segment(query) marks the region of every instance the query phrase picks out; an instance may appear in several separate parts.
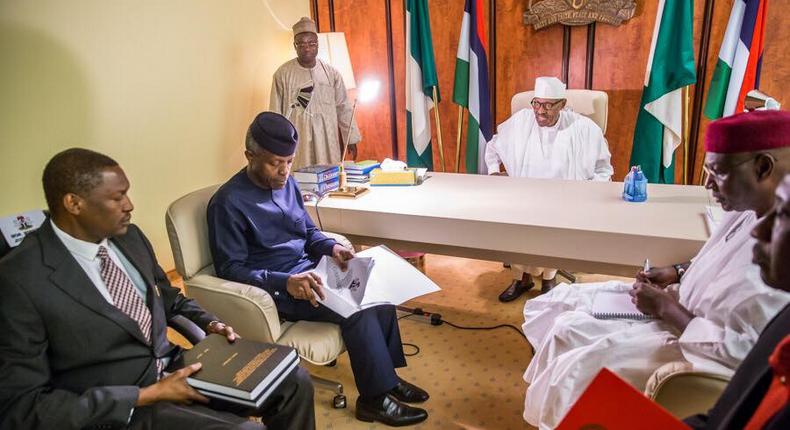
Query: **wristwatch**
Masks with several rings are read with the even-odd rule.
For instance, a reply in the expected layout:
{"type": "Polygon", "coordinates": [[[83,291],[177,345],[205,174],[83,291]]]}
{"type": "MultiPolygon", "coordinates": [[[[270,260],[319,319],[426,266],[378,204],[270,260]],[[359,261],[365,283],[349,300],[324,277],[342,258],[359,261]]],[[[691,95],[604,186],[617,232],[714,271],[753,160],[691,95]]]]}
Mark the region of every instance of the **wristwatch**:
{"type": "Polygon", "coordinates": [[[223,324],[221,321],[213,320],[206,326],[206,331],[210,333],[214,325],[223,324]]]}
{"type": "Polygon", "coordinates": [[[681,264],[676,264],[673,266],[677,273],[678,280],[680,280],[685,272],[686,270],[686,268],[681,264]]]}

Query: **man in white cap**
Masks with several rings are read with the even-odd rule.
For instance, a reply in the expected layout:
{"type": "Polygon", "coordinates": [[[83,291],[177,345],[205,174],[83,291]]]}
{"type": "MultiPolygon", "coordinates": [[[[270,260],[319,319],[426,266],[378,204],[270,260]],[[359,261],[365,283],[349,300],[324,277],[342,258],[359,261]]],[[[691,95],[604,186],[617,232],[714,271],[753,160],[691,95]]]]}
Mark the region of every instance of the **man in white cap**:
{"type": "MultiPolygon", "coordinates": [[[[488,170],[493,175],[506,175],[518,177],[608,181],[613,173],[608,145],[599,126],[587,117],[564,109],[566,102],[566,85],[554,77],[538,77],[535,82],[535,94],[531,103],[532,109],[521,109],[498,127],[498,134],[487,144],[485,158],[488,170]],[[504,165],[506,172],[500,172],[500,163],[504,165]]],[[[534,286],[533,277],[542,276],[541,292],[548,292],[556,283],[556,269],[512,264],[513,281],[499,296],[500,301],[507,302],[514,300],[534,286]]]]}
{"type": "Polygon", "coordinates": [[[282,114],[294,124],[300,137],[292,169],[317,164],[337,164],[341,162],[343,144],[349,144],[347,157],[355,160],[357,152],[357,144],[361,139],[358,128],[352,120],[352,109],[341,74],[332,66],[317,58],[318,50],[317,28],[315,22],[304,16],[293,26],[294,42],[297,57],[283,64],[274,74],[270,98],[269,110],[282,114]],[[339,139],[338,129],[342,135],[342,143],[339,139]]]}

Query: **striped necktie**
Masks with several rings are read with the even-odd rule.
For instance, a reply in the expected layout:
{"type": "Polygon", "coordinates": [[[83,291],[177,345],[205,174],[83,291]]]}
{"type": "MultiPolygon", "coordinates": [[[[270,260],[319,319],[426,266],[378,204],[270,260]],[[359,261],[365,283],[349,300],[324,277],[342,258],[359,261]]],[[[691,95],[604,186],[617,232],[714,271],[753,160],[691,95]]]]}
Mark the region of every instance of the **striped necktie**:
{"type": "Polygon", "coordinates": [[[100,259],[101,266],[100,270],[100,274],[117,308],[136,322],[146,340],[149,345],[151,344],[151,314],[145,303],[136,290],[132,282],[129,278],[110,258],[107,250],[104,246],[100,246],[97,255],[100,259]]]}

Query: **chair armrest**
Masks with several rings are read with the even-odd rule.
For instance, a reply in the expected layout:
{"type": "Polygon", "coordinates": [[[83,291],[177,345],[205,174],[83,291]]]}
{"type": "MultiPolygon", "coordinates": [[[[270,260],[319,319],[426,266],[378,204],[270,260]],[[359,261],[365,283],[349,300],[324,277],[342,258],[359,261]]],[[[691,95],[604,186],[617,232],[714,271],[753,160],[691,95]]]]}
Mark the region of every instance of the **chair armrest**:
{"type": "Polygon", "coordinates": [[[193,345],[195,345],[206,337],[206,333],[192,321],[181,315],[176,315],[168,320],[168,325],[184,337],[193,345]]]}
{"type": "Polygon", "coordinates": [[[652,399],[679,419],[700,413],[706,413],[716,402],[728,383],[730,376],[711,372],[695,371],[691,363],[683,361],[677,361],[664,364],[653,373],[648,380],[645,390],[645,395],[652,399]]]}
{"type": "Polygon", "coordinates": [[[281,329],[279,317],[274,301],[266,291],[254,286],[226,280],[207,274],[199,274],[183,282],[188,296],[194,298],[203,308],[219,317],[222,321],[232,326],[242,337],[252,340],[273,343],[281,336],[281,329]]]}
{"type": "Polygon", "coordinates": [[[341,245],[349,249],[353,250],[353,244],[344,236],[340,234],[324,231],[322,233],[326,236],[336,241],[341,245]]]}

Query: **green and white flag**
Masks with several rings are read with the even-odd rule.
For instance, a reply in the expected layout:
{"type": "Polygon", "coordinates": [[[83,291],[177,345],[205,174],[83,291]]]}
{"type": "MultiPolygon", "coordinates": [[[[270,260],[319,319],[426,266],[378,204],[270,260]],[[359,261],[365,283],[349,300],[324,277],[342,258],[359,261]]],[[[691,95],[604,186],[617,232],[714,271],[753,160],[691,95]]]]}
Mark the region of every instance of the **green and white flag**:
{"type": "Polygon", "coordinates": [[[682,88],[695,83],[696,79],[693,46],[693,0],[660,0],[646,71],[644,87],[634,135],[630,165],[640,165],[650,183],[674,183],[674,150],[680,145],[682,132],[682,115],[683,109],[682,88]]]}
{"type": "Polygon", "coordinates": [[[431,139],[430,110],[435,107],[432,98],[433,87],[437,85],[437,102],[438,100],[438,79],[434,57],[427,0],[407,0],[406,13],[406,138],[407,164],[411,167],[427,167],[429,171],[433,169],[431,139]]]}

